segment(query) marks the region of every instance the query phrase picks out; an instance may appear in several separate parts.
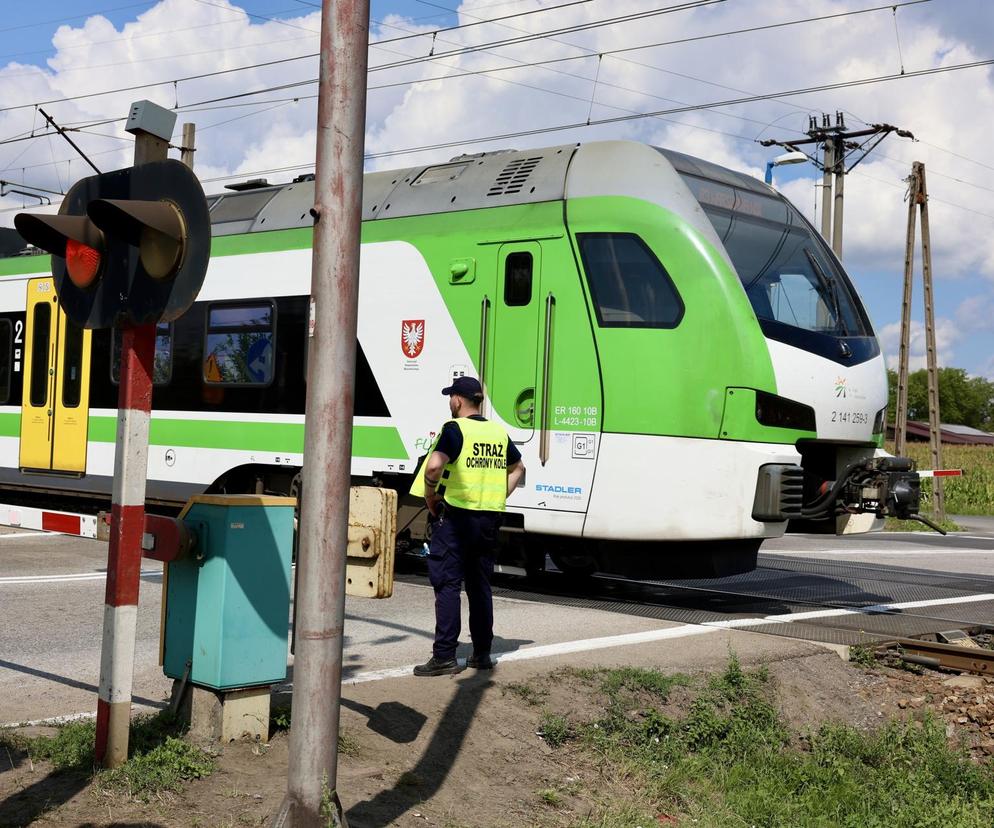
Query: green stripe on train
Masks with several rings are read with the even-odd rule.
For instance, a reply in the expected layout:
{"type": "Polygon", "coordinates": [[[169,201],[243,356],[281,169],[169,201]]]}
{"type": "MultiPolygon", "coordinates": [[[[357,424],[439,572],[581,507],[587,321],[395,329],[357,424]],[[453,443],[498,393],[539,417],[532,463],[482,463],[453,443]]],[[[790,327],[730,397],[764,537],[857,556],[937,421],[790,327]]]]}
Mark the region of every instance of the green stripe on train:
{"type": "Polygon", "coordinates": [[[20,415],[16,413],[0,413],[0,437],[18,437],[20,429],[20,415]]]}
{"type": "MultiPolygon", "coordinates": [[[[217,421],[153,419],[150,425],[150,441],[152,445],[247,451],[265,451],[279,453],[302,453],[304,443],[304,423],[221,422],[217,421]]],[[[352,453],[355,457],[392,458],[407,459],[408,454],[396,429],[389,427],[354,425],[352,453]]],[[[111,417],[91,417],[89,439],[95,442],[114,442],[116,434],[116,419],[111,417]]]]}
{"type": "MultiPolygon", "coordinates": [[[[304,440],[304,425],[300,423],[223,422],[195,420],[153,419],[150,426],[150,444],[158,446],[182,447],[280,453],[302,453],[304,440]]],[[[392,427],[353,425],[353,457],[409,459],[398,431],[392,427]]],[[[92,442],[114,443],[116,438],[116,417],[90,416],[88,440],[92,442]]],[[[0,414],[0,436],[19,437],[20,414],[0,414]]]]}

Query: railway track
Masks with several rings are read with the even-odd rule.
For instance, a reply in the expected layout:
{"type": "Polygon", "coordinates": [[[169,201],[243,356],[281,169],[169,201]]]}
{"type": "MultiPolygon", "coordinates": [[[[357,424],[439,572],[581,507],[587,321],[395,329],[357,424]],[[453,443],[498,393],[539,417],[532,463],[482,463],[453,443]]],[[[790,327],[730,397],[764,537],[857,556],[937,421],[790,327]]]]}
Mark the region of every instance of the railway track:
{"type": "MultiPolygon", "coordinates": [[[[676,623],[715,626],[840,645],[879,647],[897,643],[909,653],[919,643],[918,661],[994,675],[994,650],[944,645],[925,647],[951,631],[988,632],[994,629],[994,577],[919,569],[911,567],[810,558],[797,555],[761,554],[755,572],[721,579],[634,581],[612,576],[596,576],[580,587],[557,572],[547,572],[537,581],[499,575],[494,582],[494,596],[631,615],[676,623]]],[[[421,574],[405,576],[423,582],[421,574]]]]}

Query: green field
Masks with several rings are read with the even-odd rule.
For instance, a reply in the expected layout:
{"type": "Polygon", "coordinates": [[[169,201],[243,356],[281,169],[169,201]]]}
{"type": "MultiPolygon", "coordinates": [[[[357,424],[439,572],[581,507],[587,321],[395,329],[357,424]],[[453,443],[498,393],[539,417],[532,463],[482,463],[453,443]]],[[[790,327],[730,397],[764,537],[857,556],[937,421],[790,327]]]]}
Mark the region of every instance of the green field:
{"type": "MultiPolygon", "coordinates": [[[[942,450],[942,464],[944,468],[963,468],[964,476],[960,478],[947,478],[944,483],[946,513],[954,515],[994,515],[994,446],[957,446],[943,445],[942,450]]],[[[919,470],[932,468],[928,442],[909,442],[905,453],[917,461],[919,470]]],[[[924,511],[931,512],[931,500],[932,486],[931,481],[923,481],[922,488],[925,499],[924,511]]],[[[887,450],[893,452],[894,444],[887,444],[887,450]]]]}

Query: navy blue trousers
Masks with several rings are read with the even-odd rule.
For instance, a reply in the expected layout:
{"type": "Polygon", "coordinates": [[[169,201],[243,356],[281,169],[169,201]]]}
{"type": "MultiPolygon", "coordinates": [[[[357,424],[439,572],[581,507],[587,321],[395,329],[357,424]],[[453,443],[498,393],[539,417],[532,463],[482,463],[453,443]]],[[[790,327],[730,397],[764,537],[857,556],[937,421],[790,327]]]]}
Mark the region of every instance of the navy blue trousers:
{"type": "Polygon", "coordinates": [[[502,513],[472,511],[445,506],[441,517],[433,523],[428,559],[429,579],[435,594],[436,625],[433,654],[437,660],[454,659],[461,629],[461,591],[464,583],[469,603],[469,625],[474,654],[490,654],[493,637],[493,607],[490,581],[492,576],[498,534],[502,513]]]}

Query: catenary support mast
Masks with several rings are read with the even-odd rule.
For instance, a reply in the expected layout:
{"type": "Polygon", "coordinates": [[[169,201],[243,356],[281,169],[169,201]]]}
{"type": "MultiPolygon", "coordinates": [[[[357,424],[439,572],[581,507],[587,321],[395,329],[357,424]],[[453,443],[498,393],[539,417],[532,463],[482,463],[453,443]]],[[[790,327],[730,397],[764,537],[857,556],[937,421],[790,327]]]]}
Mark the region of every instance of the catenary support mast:
{"type": "Polygon", "coordinates": [[[337,772],[347,545],[350,492],[350,468],[355,368],[369,9],[368,0],[323,0],[321,36],[312,272],[312,325],[310,329],[304,458],[299,545],[293,711],[288,768],[288,794],[274,824],[308,828],[346,823],[337,792],[337,772]]]}

